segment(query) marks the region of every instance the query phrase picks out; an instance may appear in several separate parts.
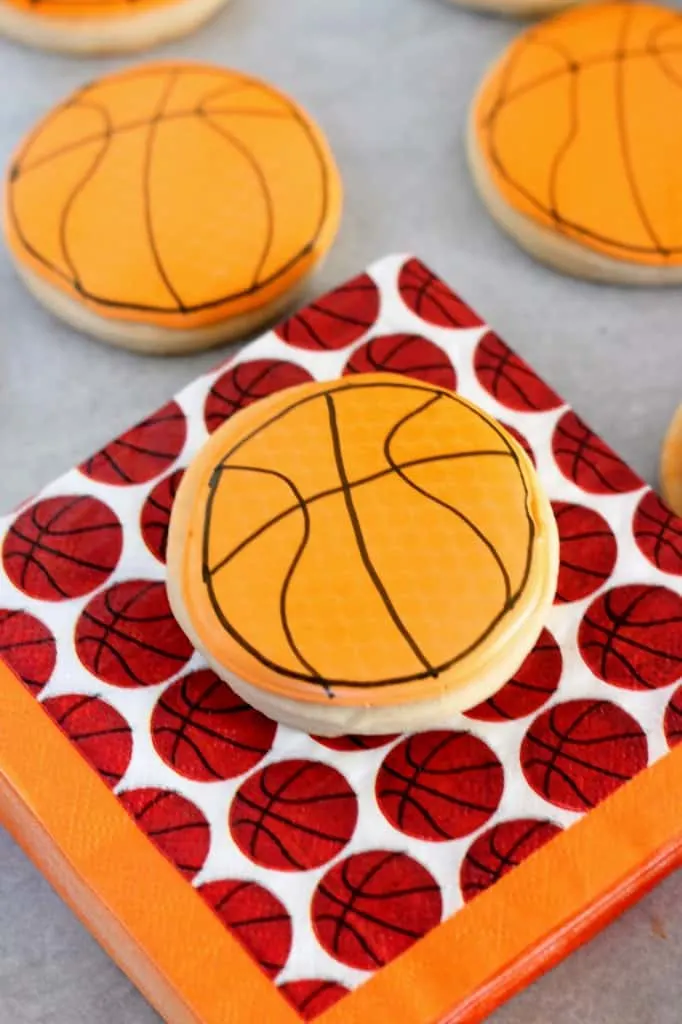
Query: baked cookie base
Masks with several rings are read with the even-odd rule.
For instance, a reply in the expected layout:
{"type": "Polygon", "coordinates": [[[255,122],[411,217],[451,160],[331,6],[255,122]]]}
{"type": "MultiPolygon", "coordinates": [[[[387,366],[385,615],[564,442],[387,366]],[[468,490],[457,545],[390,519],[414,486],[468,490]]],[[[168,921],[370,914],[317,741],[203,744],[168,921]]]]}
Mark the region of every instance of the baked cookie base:
{"type": "Polygon", "coordinates": [[[48,283],[27,267],[15,262],[15,268],[27,288],[40,303],[54,315],[80,332],[90,335],[113,346],[151,355],[179,355],[203,350],[248,336],[281,317],[301,296],[310,275],[306,275],[291,289],[255,310],[202,327],[173,329],[146,323],[105,318],[48,283]]]}
{"type": "Polygon", "coordinates": [[[682,517],[682,404],[677,410],[672,420],[664,441],[661,456],[660,474],[662,494],[667,503],[673,511],[682,517]]]}
{"type": "Polygon", "coordinates": [[[183,0],[132,14],[80,19],[44,16],[19,9],[0,0],[0,34],[30,46],[53,51],[71,53],[89,53],[125,52],[141,50],[189,33],[198,27],[225,4],[228,0],[183,0]]]}
{"type": "Polygon", "coordinates": [[[249,704],[269,717],[287,726],[315,735],[331,737],[347,734],[374,735],[425,730],[439,727],[452,715],[469,709],[488,699],[504,686],[519,668],[535,644],[544,626],[555,595],[559,564],[559,546],[558,531],[549,500],[544,493],[538,496],[536,510],[541,522],[546,525],[547,551],[542,553],[546,563],[543,589],[533,610],[503,649],[489,652],[489,657],[467,684],[444,689],[437,698],[391,705],[370,705],[371,695],[365,690],[367,703],[354,705],[335,703],[332,697],[322,703],[305,702],[279,696],[247,682],[229,671],[210,654],[194,630],[181,593],[183,538],[188,528],[194,495],[189,487],[184,487],[187,474],[175,497],[167,550],[167,592],[173,614],[195,648],[199,650],[215,673],[249,704]]]}
{"type": "Polygon", "coordinates": [[[682,266],[656,267],[612,258],[597,252],[550,228],[542,226],[509,205],[499,192],[487,168],[478,143],[475,120],[477,101],[475,96],[469,116],[466,145],[469,168],[479,195],[495,222],[527,252],[539,261],[565,274],[596,282],[637,286],[656,286],[679,285],[682,281],[682,266]]]}
{"type": "Polygon", "coordinates": [[[588,1],[586,0],[445,0],[451,4],[487,13],[491,13],[511,17],[531,17],[551,14],[588,1]]]}

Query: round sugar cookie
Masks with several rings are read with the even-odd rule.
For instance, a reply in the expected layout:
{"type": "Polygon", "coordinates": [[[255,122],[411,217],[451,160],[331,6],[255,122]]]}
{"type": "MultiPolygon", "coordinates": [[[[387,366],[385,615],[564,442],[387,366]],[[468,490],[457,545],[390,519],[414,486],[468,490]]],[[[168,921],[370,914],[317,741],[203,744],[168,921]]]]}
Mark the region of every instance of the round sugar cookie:
{"type": "Polygon", "coordinates": [[[444,716],[485,701],[512,676],[536,642],[554,597],[558,567],[557,529],[550,506],[527,455],[502,426],[475,406],[447,389],[392,374],[367,374],[332,382],[304,384],[263,399],[235,415],[211,436],[183,478],[172,510],[167,553],[170,601],[180,624],[211,665],[246,701],[275,719],[320,735],[390,733],[442,724],[444,716]]]}
{"type": "Polygon", "coordinates": [[[662,492],[664,498],[670,507],[677,515],[682,516],[682,405],[680,405],[675,414],[669,428],[662,448],[660,473],[662,492]]]}
{"type": "Polygon", "coordinates": [[[75,53],[97,53],[133,51],[158,44],[193,31],[225,4],[227,0],[0,0],[0,33],[25,44],[48,50],[75,53]]]}
{"type": "Polygon", "coordinates": [[[281,313],[295,299],[307,277],[329,249],[339,224],[342,188],[330,149],[318,128],[296,104],[264,82],[224,68],[185,63],[153,63],[109,76],[81,89],[47,115],[22,144],[10,164],[5,190],[5,229],[10,251],[22,279],[42,303],[73,326],[116,345],[149,352],[174,353],[207,347],[255,330],[281,313]]]}
{"type": "Polygon", "coordinates": [[[469,164],[478,190],[495,220],[531,255],[561,271],[594,280],[637,285],[662,285],[682,282],[682,15],[666,8],[640,3],[610,3],[580,6],[524,31],[488,73],[473,102],[468,131],[469,164]]]}

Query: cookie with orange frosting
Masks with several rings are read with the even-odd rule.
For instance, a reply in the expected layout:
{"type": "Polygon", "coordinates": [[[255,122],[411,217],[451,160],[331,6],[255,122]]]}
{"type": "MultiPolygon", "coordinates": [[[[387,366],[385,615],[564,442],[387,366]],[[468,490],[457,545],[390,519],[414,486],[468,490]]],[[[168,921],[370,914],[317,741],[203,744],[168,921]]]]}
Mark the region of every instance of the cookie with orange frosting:
{"type": "Polygon", "coordinates": [[[215,670],[250,703],[277,720],[318,734],[378,733],[425,728],[486,699],[511,677],[537,640],[554,597],[557,574],[557,532],[551,508],[527,455],[499,423],[469,402],[448,390],[390,374],[367,374],[348,380],[305,384],[262,400],[235,415],[212,435],[186,473],[173,506],[168,545],[169,594],[178,621],[215,670]]]}
{"type": "Polygon", "coordinates": [[[682,517],[682,405],[680,405],[675,414],[669,428],[662,448],[660,476],[663,496],[672,510],[682,517]]]}
{"type": "Polygon", "coordinates": [[[118,345],[151,352],[177,352],[210,346],[254,330],[284,311],[332,244],[340,218],[341,184],[331,151],[320,130],[298,105],[265,82],[222,68],[190,63],[160,63],[140,66],[109,76],[81,89],[47,115],[21,145],[8,170],[5,192],[5,229],[10,251],[21,277],[42,303],[75,327],[118,345]]]}
{"type": "Polygon", "coordinates": [[[498,223],[535,257],[565,272],[588,278],[619,283],[663,285],[682,282],[682,107],[679,90],[682,79],[682,16],[676,11],[639,2],[583,5],[525,30],[488,73],[472,105],[468,142],[470,166],[481,196],[498,223]]]}
{"type": "Polygon", "coordinates": [[[0,0],[0,33],[26,44],[49,50],[77,53],[120,52],[142,49],[191,32],[223,6],[226,0],[0,0]]]}

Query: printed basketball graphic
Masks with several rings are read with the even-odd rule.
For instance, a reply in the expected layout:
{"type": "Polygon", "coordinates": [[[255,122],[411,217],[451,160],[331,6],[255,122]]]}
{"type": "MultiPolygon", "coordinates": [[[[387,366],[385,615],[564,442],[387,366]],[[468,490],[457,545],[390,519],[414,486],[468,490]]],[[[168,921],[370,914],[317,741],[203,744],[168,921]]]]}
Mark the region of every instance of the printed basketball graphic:
{"type": "Polygon", "coordinates": [[[165,564],[170,515],[174,499],[185,471],[180,469],[161,479],[152,490],[146,500],[141,512],[140,528],[143,540],[148,548],[157,560],[165,564]]]}
{"type": "Polygon", "coordinates": [[[340,962],[361,970],[372,971],[383,966],[408,948],[440,922],[442,911],[441,893],[436,881],[419,862],[403,853],[379,850],[360,853],[343,860],[330,869],[319,883],[312,900],[311,915],[315,933],[324,950],[340,962]]]}
{"type": "Polygon", "coordinates": [[[682,741],[682,685],[674,693],[666,709],[664,720],[664,729],[667,742],[671,748],[682,741]]]}
{"type": "Polygon", "coordinates": [[[120,521],[108,506],[94,497],[72,495],[44,499],[23,510],[9,527],[2,548],[2,561],[6,574],[14,585],[30,597],[47,601],[61,601],[84,595],[104,583],[116,567],[122,550],[122,533],[120,521]]]}
{"type": "Polygon", "coordinates": [[[357,820],[357,799],[346,779],[334,769],[318,762],[299,759],[273,763],[247,779],[236,793],[230,809],[229,824],[232,838],[245,855],[261,866],[286,871],[302,871],[321,866],[341,851],[353,834],[357,820]]]}
{"type": "Polygon", "coordinates": [[[350,752],[375,749],[387,745],[398,737],[395,735],[386,735],[382,736],[378,735],[371,736],[359,735],[348,735],[333,738],[316,736],[311,737],[316,742],[330,749],[338,751],[350,752]]]}
{"type": "Polygon", "coordinates": [[[490,186],[516,211],[540,226],[612,259],[660,267],[679,265],[682,259],[682,206],[674,185],[678,146],[679,118],[652,120],[651,111],[667,109],[677,101],[682,65],[678,54],[682,27],[676,12],[655,5],[604,3],[594,9],[578,7],[524,31],[487,76],[475,105],[478,144],[490,186]]]}
{"type": "Polygon", "coordinates": [[[167,62],[130,68],[83,87],[50,112],[22,144],[11,165],[7,197],[9,241],[16,258],[68,296],[110,319],[148,322],[168,328],[199,328],[276,303],[307,274],[332,243],[339,215],[340,184],[331,154],[321,133],[298,106],[264,82],[220,67],[167,62]]]}
{"type": "Polygon", "coordinates": [[[682,597],[671,590],[660,586],[628,585],[609,590],[592,603],[583,617],[578,634],[579,649],[585,662],[596,676],[615,686],[636,690],[660,688],[677,681],[682,673],[682,597]]]}
{"type": "Polygon", "coordinates": [[[490,699],[463,713],[468,717],[479,721],[502,722],[522,718],[538,710],[557,690],[562,674],[562,660],[561,650],[549,630],[543,629],[540,638],[515,675],[506,685],[490,699]]]}
{"type": "Polygon", "coordinates": [[[131,730],[124,718],[106,702],[93,696],[69,695],[46,699],[41,706],[59,726],[111,789],[118,784],[128,768],[132,753],[132,737],[131,730]]]}
{"type": "Polygon", "coordinates": [[[294,1007],[304,1021],[312,1021],[350,992],[347,988],[336,982],[313,979],[304,979],[283,984],[278,988],[284,996],[294,1007]]]}
{"type": "Polygon", "coordinates": [[[281,901],[267,889],[255,882],[235,880],[224,880],[207,883],[198,888],[198,892],[216,912],[221,920],[255,959],[270,978],[274,978],[286,964],[292,945],[292,928],[290,916],[281,901]]]}
{"type": "Polygon", "coordinates": [[[506,619],[527,584],[535,534],[527,500],[526,466],[496,422],[455,395],[399,376],[358,376],[301,392],[243,438],[237,432],[210,456],[208,499],[198,498],[197,516],[203,518],[205,542],[197,556],[203,560],[201,600],[233,641],[269,670],[323,687],[389,685],[423,679],[448,668],[479,644],[493,625],[506,619]],[[471,580],[476,578],[477,601],[470,601],[471,580]],[[335,572],[343,575],[343,587],[335,584],[335,572]],[[389,508],[400,508],[401,515],[386,515],[389,508]]]}
{"type": "Polygon", "coordinates": [[[98,678],[116,686],[129,687],[152,685],[164,681],[182,669],[193,653],[193,648],[171,614],[164,583],[158,581],[130,580],[116,585],[100,593],[87,604],[76,624],[75,635],[76,651],[83,665],[98,678]]]}
{"type": "Polygon", "coordinates": [[[598,494],[611,494],[633,491],[643,486],[643,482],[600,438],[596,436],[574,412],[569,410],[561,418],[556,426],[552,440],[552,447],[555,460],[564,476],[586,492],[598,494]]]}
{"type": "Polygon", "coordinates": [[[399,272],[398,287],[401,297],[409,309],[424,320],[439,327],[452,328],[465,328],[482,326],[482,322],[476,313],[472,310],[439,279],[417,259],[409,259],[399,272]]]}
{"type": "Polygon", "coordinates": [[[184,414],[174,400],[108,445],[81,465],[80,470],[86,477],[99,482],[114,485],[130,485],[144,483],[163,473],[178,457],[183,449],[186,437],[186,422],[184,414]]]}
{"type": "Polygon", "coordinates": [[[478,894],[491,886],[529,856],[562,831],[559,826],[549,821],[521,819],[501,823],[487,830],[473,842],[465,857],[460,870],[460,884],[463,898],[467,903],[478,894]]]}
{"type": "Polygon", "coordinates": [[[529,458],[533,466],[537,467],[537,462],[535,454],[530,444],[525,436],[516,428],[506,423],[500,423],[504,428],[514,438],[524,451],[529,458]]]}
{"type": "Polygon", "coordinates": [[[558,704],[538,716],[527,732],[521,747],[521,766],[527,781],[534,790],[551,803],[581,813],[593,807],[620,786],[646,767],[648,755],[647,741],[644,732],[635,719],[615,704],[606,701],[581,699],[558,704]]]}
{"type": "Polygon", "coordinates": [[[466,732],[435,731],[416,734],[405,739],[387,755],[377,775],[376,797],[379,808],[394,828],[405,834],[430,841],[452,840],[471,833],[485,823],[498,807],[504,787],[503,769],[497,757],[483,741],[466,732]]]}
{"type": "Polygon", "coordinates": [[[213,383],[205,402],[204,417],[207,430],[210,434],[237,412],[254,402],[286,388],[309,382],[313,379],[307,371],[293,363],[271,359],[263,359],[245,362],[227,370],[213,383]]]}
{"type": "Polygon", "coordinates": [[[155,748],[164,761],[182,776],[199,781],[223,780],[242,774],[257,764],[270,749],[276,730],[276,724],[246,704],[220,679],[210,670],[199,670],[179,679],[162,694],[152,714],[151,731],[155,748]]]}
{"type": "Polygon", "coordinates": [[[36,695],[41,691],[52,675],[56,660],[56,645],[52,633],[41,621],[27,612],[16,610],[0,609],[0,659],[15,672],[26,686],[36,695]]]}
{"type": "Polygon", "coordinates": [[[360,373],[390,372],[400,374],[454,391],[457,384],[455,370],[449,358],[445,352],[426,338],[413,334],[393,334],[376,337],[355,350],[343,371],[344,375],[360,373]]]}
{"type": "Polygon", "coordinates": [[[617,555],[617,544],[612,531],[605,519],[596,511],[585,506],[563,502],[553,502],[552,506],[558,527],[560,540],[560,566],[555,602],[562,603],[580,600],[590,595],[607,581],[615,567],[617,555]]]}
{"type": "Polygon", "coordinates": [[[361,338],[378,318],[380,302],[378,288],[368,274],[362,274],[341,287],[316,300],[299,313],[291,317],[275,328],[275,333],[283,340],[294,347],[318,351],[342,349],[361,338]]]}
{"type": "MultiPolygon", "coordinates": [[[[120,14],[130,14],[130,0],[83,0],[83,2],[65,3],[61,0],[5,0],[12,6],[41,15],[55,15],[62,19],[73,17],[74,21],[86,21],[90,23],[101,18],[104,22],[120,14]]],[[[163,6],[168,0],[135,0],[135,10],[150,9],[163,6]]]]}
{"type": "Polygon", "coordinates": [[[518,357],[495,333],[488,331],[479,343],[474,356],[474,368],[479,383],[499,402],[508,408],[524,412],[542,412],[557,408],[563,404],[559,396],[540,379],[525,361],[518,357]]]}
{"type": "Polygon", "coordinates": [[[158,849],[190,880],[201,870],[209,849],[210,836],[208,823],[195,805],[177,793],[157,788],[142,788],[126,791],[119,795],[120,802],[158,849]]]}
{"type": "Polygon", "coordinates": [[[682,519],[667,508],[653,491],[648,491],[639,502],[633,521],[633,531],[636,542],[641,552],[656,568],[671,574],[682,575],[682,519]]]}

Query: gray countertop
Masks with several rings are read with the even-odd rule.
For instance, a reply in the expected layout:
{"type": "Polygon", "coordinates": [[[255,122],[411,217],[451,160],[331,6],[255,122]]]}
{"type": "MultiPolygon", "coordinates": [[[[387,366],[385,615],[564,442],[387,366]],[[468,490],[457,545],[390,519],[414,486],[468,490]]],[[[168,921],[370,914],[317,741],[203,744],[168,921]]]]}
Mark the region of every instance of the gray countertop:
{"type": "MultiPolygon", "coordinates": [[[[520,28],[516,23],[460,10],[435,0],[236,0],[198,34],[155,52],[153,57],[198,59],[226,64],[266,77],[304,103],[323,125],[336,152],[346,184],[346,211],[339,240],[309,293],[335,285],[372,260],[391,251],[414,251],[454,286],[652,484],[664,428],[682,396],[682,290],[630,291],[575,282],[536,265],[498,232],[477,200],[467,174],[462,143],[467,108],[483,70],[520,28]]],[[[4,250],[0,253],[0,509],[8,509],[157,405],[195,375],[216,362],[216,353],[163,360],[111,350],[56,323],[22,290],[4,250]]],[[[158,1019],[4,833],[0,833],[0,1024],[145,1024],[158,1019]]],[[[611,1024],[678,1024],[682,933],[682,877],[670,879],[587,946],[492,1017],[496,1024],[611,1024]]],[[[69,58],[37,53],[0,41],[0,161],[6,162],[14,145],[44,111],[78,85],[132,60],[69,58]]]]}

